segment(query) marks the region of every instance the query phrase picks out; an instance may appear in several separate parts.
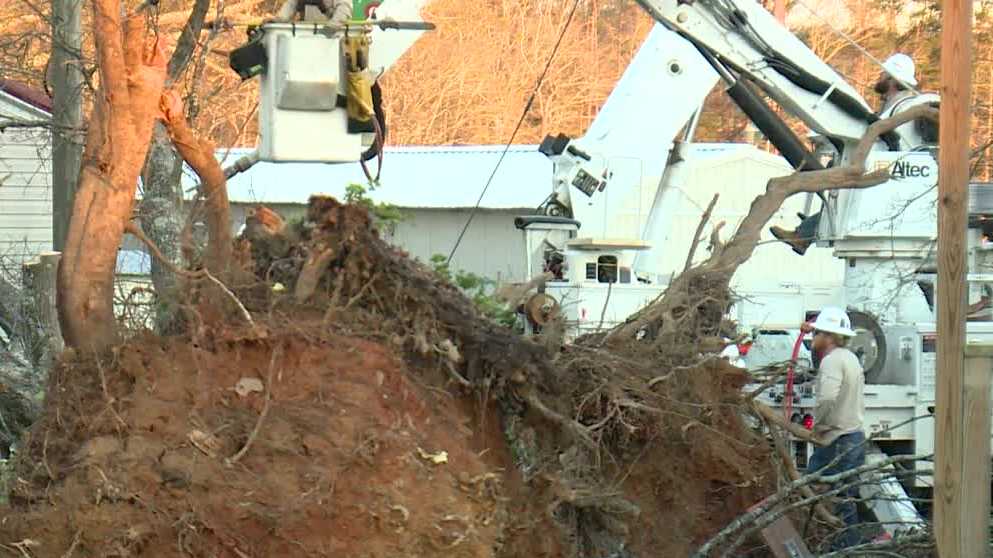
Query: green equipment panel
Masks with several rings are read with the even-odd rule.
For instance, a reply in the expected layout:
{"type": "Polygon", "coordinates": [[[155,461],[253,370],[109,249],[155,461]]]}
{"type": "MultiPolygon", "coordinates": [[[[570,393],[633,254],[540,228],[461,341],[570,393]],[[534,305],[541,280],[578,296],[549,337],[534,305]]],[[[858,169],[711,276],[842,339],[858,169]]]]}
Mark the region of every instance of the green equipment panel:
{"type": "Polygon", "coordinates": [[[375,8],[379,6],[382,2],[382,0],[354,0],[353,7],[353,18],[356,20],[366,20],[375,8]]]}

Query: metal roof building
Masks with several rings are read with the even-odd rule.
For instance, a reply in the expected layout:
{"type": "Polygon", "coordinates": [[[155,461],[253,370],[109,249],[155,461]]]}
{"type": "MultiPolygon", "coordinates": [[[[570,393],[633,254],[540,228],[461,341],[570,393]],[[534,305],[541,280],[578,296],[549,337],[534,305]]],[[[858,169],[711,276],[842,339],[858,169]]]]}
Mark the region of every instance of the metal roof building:
{"type": "MultiPolygon", "coordinates": [[[[366,193],[374,201],[398,206],[405,219],[384,233],[387,239],[424,262],[436,254],[448,255],[477,202],[479,207],[453,261],[453,267],[499,280],[526,280],[523,234],[514,227],[514,217],[534,210],[551,193],[552,163],[532,145],[515,145],[504,154],[503,146],[386,147],[379,185],[366,193]],[[493,179],[480,202],[480,194],[494,170],[493,179]]],[[[259,163],[228,181],[234,230],[240,228],[249,209],[256,204],[265,204],[288,218],[300,217],[309,197],[315,193],[325,193],[343,200],[349,183],[366,186],[368,182],[359,164],[328,165],[301,163],[259,163]]],[[[218,149],[217,156],[225,167],[250,153],[251,149],[218,149]]],[[[190,192],[197,179],[188,169],[184,176],[184,188],[190,192]]],[[[376,162],[372,160],[369,171],[375,173],[376,162]]]]}
{"type": "MultiPolygon", "coordinates": [[[[486,182],[500,160],[503,150],[502,146],[453,146],[419,147],[386,147],[379,187],[367,193],[373,200],[407,208],[471,208],[475,205],[486,182]]],[[[229,198],[234,203],[304,204],[311,194],[318,192],[342,198],[347,185],[352,183],[364,185],[368,182],[359,164],[328,165],[304,163],[273,163],[259,162],[247,171],[232,177],[228,183],[229,198]]],[[[532,145],[516,145],[509,148],[481,202],[481,208],[492,209],[533,208],[544,201],[551,188],[551,162],[532,145]]],[[[250,153],[251,149],[218,149],[217,156],[224,167],[250,153]]],[[[195,178],[187,172],[184,179],[188,187],[195,184],[195,178]]],[[[369,163],[371,172],[375,172],[375,161],[369,163]]]]}

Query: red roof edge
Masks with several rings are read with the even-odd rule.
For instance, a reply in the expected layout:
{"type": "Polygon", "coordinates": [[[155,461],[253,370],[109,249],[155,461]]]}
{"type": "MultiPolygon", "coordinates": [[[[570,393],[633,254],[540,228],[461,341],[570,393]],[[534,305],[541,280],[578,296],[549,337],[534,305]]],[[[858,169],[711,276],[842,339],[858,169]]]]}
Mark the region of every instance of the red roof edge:
{"type": "Polygon", "coordinates": [[[32,87],[26,83],[14,80],[4,79],[0,79],[0,90],[34,107],[44,111],[50,114],[52,113],[52,99],[44,91],[32,87]]]}

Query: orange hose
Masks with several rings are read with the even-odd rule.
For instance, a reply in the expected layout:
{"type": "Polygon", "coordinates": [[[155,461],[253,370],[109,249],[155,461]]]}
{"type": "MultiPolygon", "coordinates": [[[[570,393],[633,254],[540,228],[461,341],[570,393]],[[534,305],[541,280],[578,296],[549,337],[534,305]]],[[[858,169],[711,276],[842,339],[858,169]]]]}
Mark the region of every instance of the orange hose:
{"type": "Polygon", "coordinates": [[[795,367],[798,357],[799,352],[804,336],[802,329],[794,345],[790,363],[787,369],[787,381],[785,397],[785,417],[787,421],[791,420],[793,403],[793,391],[795,371],[795,367]]]}

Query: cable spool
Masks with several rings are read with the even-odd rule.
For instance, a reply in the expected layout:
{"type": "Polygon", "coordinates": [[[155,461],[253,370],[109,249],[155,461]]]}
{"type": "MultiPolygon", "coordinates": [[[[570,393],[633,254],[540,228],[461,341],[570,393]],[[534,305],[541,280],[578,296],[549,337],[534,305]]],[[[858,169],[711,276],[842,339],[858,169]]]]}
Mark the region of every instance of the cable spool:
{"type": "Polygon", "coordinates": [[[549,323],[558,317],[560,313],[560,306],[556,300],[549,295],[542,293],[537,293],[529,298],[524,307],[524,312],[530,322],[537,326],[543,326],[549,323]]]}
{"type": "Polygon", "coordinates": [[[858,356],[862,362],[866,384],[875,383],[884,370],[887,354],[887,344],[885,335],[876,318],[867,312],[852,310],[848,310],[848,314],[851,320],[851,327],[856,331],[856,335],[850,342],[848,348],[858,356]]]}

